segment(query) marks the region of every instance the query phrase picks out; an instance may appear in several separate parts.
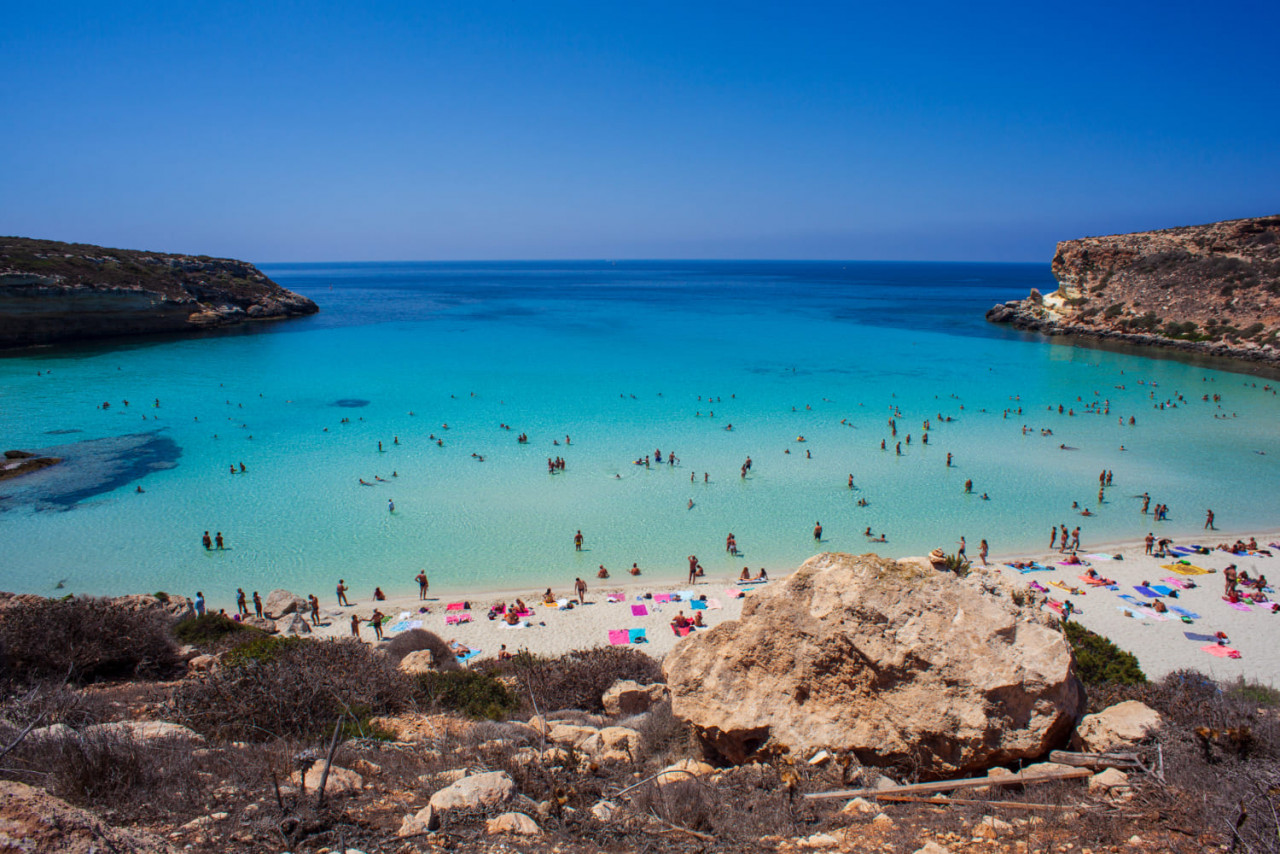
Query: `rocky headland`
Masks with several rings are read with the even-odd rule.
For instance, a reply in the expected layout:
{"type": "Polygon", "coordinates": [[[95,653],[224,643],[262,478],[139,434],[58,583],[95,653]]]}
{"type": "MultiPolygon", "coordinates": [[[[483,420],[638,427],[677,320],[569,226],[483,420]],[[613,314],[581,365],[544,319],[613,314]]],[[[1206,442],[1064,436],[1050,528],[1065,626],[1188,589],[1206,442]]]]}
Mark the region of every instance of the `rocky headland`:
{"type": "Polygon", "coordinates": [[[987,312],[987,320],[1049,335],[1073,335],[1138,345],[1168,347],[1195,353],[1280,365],[1280,215],[1060,242],[1051,265],[1059,289],[1045,296],[1033,290],[1029,297],[997,305],[987,312]]]}
{"type": "Polygon", "coordinates": [[[279,319],[316,313],[319,307],[309,299],[282,288],[249,263],[238,260],[126,250],[17,237],[0,237],[0,349],[116,336],[201,330],[256,320],[279,319]]]}

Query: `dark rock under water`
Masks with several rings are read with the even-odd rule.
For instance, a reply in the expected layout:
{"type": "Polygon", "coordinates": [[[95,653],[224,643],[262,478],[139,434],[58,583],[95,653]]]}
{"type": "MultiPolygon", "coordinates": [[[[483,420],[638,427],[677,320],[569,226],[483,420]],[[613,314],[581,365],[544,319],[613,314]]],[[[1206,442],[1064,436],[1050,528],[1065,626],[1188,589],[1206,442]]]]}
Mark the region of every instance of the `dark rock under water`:
{"type": "Polygon", "coordinates": [[[159,430],[122,436],[90,440],[32,450],[37,456],[61,457],[62,463],[5,483],[0,498],[0,512],[29,508],[39,511],[67,511],[90,499],[128,485],[155,471],[174,467],[181,456],[181,447],[159,430]]]}

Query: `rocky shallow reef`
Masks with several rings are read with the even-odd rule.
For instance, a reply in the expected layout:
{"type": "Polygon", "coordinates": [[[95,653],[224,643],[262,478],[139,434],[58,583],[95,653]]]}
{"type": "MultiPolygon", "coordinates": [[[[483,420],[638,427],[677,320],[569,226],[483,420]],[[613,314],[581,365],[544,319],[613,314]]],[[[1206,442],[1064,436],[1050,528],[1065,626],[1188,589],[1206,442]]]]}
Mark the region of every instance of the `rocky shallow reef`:
{"type": "Polygon", "coordinates": [[[282,288],[250,263],[237,260],[146,252],[14,237],[0,237],[0,349],[117,336],[201,330],[256,320],[275,319],[314,314],[319,308],[309,299],[282,288]]]}
{"type": "Polygon", "coordinates": [[[1059,243],[1051,266],[1060,288],[1047,296],[1032,290],[1030,297],[994,306],[987,314],[988,320],[1050,335],[1074,335],[1140,345],[1170,347],[1190,352],[1280,365],[1280,215],[1145,232],[1079,239],[1059,243]]]}

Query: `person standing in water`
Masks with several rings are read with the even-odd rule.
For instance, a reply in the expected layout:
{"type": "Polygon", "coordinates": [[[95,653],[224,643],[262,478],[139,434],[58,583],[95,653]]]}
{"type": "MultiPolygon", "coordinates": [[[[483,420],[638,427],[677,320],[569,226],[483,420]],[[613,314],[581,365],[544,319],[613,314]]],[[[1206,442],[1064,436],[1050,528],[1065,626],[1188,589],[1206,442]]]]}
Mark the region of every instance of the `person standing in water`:
{"type": "Polygon", "coordinates": [[[215,540],[217,550],[224,550],[224,542],[223,537],[220,531],[216,533],[215,540]]]}
{"type": "Polygon", "coordinates": [[[689,568],[688,581],[691,584],[696,583],[698,560],[696,556],[691,554],[688,557],[689,568]]]}
{"type": "Polygon", "coordinates": [[[429,587],[429,581],[424,569],[416,577],[419,587],[419,600],[426,600],[429,587]]]}
{"type": "Polygon", "coordinates": [[[241,617],[248,617],[247,601],[246,595],[242,588],[238,588],[236,598],[238,611],[241,617]]]}
{"type": "Polygon", "coordinates": [[[584,539],[580,528],[576,533],[574,539],[575,551],[581,551],[582,549],[584,539]]]}
{"type": "Polygon", "coordinates": [[[203,547],[207,550],[211,549],[213,544],[208,530],[206,530],[203,535],[202,540],[203,547]]]}
{"type": "Polygon", "coordinates": [[[823,530],[822,526],[820,522],[816,522],[813,531],[813,536],[814,540],[820,542],[822,537],[823,530]]]}
{"type": "Polygon", "coordinates": [[[979,556],[984,567],[988,565],[987,559],[989,550],[987,540],[983,539],[980,541],[979,556]]]}
{"type": "Polygon", "coordinates": [[[395,508],[394,501],[390,499],[389,500],[389,510],[390,514],[395,512],[395,508]]]}

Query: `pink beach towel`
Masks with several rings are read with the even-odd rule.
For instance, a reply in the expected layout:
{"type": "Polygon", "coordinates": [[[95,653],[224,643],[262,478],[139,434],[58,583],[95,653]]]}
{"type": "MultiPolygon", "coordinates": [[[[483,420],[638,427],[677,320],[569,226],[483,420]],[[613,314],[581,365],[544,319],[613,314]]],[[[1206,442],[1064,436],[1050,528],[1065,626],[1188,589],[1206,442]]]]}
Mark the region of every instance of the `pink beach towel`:
{"type": "Polygon", "coordinates": [[[1232,603],[1228,602],[1229,606],[1238,611],[1251,612],[1253,608],[1249,606],[1242,603],[1232,603]]]}
{"type": "Polygon", "coordinates": [[[610,603],[614,603],[621,602],[625,601],[625,594],[615,593],[614,594],[610,594],[606,597],[606,601],[610,603]]]}
{"type": "Polygon", "coordinates": [[[722,604],[719,599],[711,598],[706,599],[707,608],[710,610],[718,610],[722,609],[722,604]]]}
{"type": "Polygon", "coordinates": [[[446,611],[463,610],[467,609],[467,602],[457,602],[455,603],[449,603],[446,607],[446,611]]]}
{"type": "Polygon", "coordinates": [[[638,617],[647,616],[649,612],[643,604],[631,605],[631,611],[634,617],[638,617]]]}
{"type": "Polygon", "coordinates": [[[517,612],[517,616],[521,618],[526,618],[534,616],[534,612],[527,609],[523,611],[517,612]]]}
{"type": "Polygon", "coordinates": [[[462,614],[452,614],[446,616],[445,621],[447,625],[455,625],[464,623],[468,623],[472,621],[472,616],[467,613],[462,614]]]}
{"type": "Polygon", "coordinates": [[[725,594],[732,599],[737,599],[742,598],[744,594],[742,590],[734,588],[730,588],[725,590],[725,594]]]}
{"type": "Polygon", "coordinates": [[[1162,579],[1162,582],[1180,589],[1190,589],[1192,583],[1177,577],[1170,577],[1168,578],[1162,579]]]}
{"type": "Polygon", "coordinates": [[[1241,653],[1237,650],[1233,648],[1214,644],[1209,644],[1201,647],[1202,651],[1207,653],[1216,657],[1237,659],[1241,658],[1241,653]]]}
{"type": "Polygon", "coordinates": [[[688,626],[680,627],[673,625],[671,627],[675,636],[684,637],[690,634],[693,628],[688,626]]]}
{"type": "Polygon", "coordinates": [[[668,603],[672,601],[671,595],[666,593],[654,594],[653,601],[656,603],[668,603]]]}
{"type": "Polygon", "coordinates": [[[610,630],[608,634],[610,645],[630,645],[630,636],[628,630],[610,630]]]}

